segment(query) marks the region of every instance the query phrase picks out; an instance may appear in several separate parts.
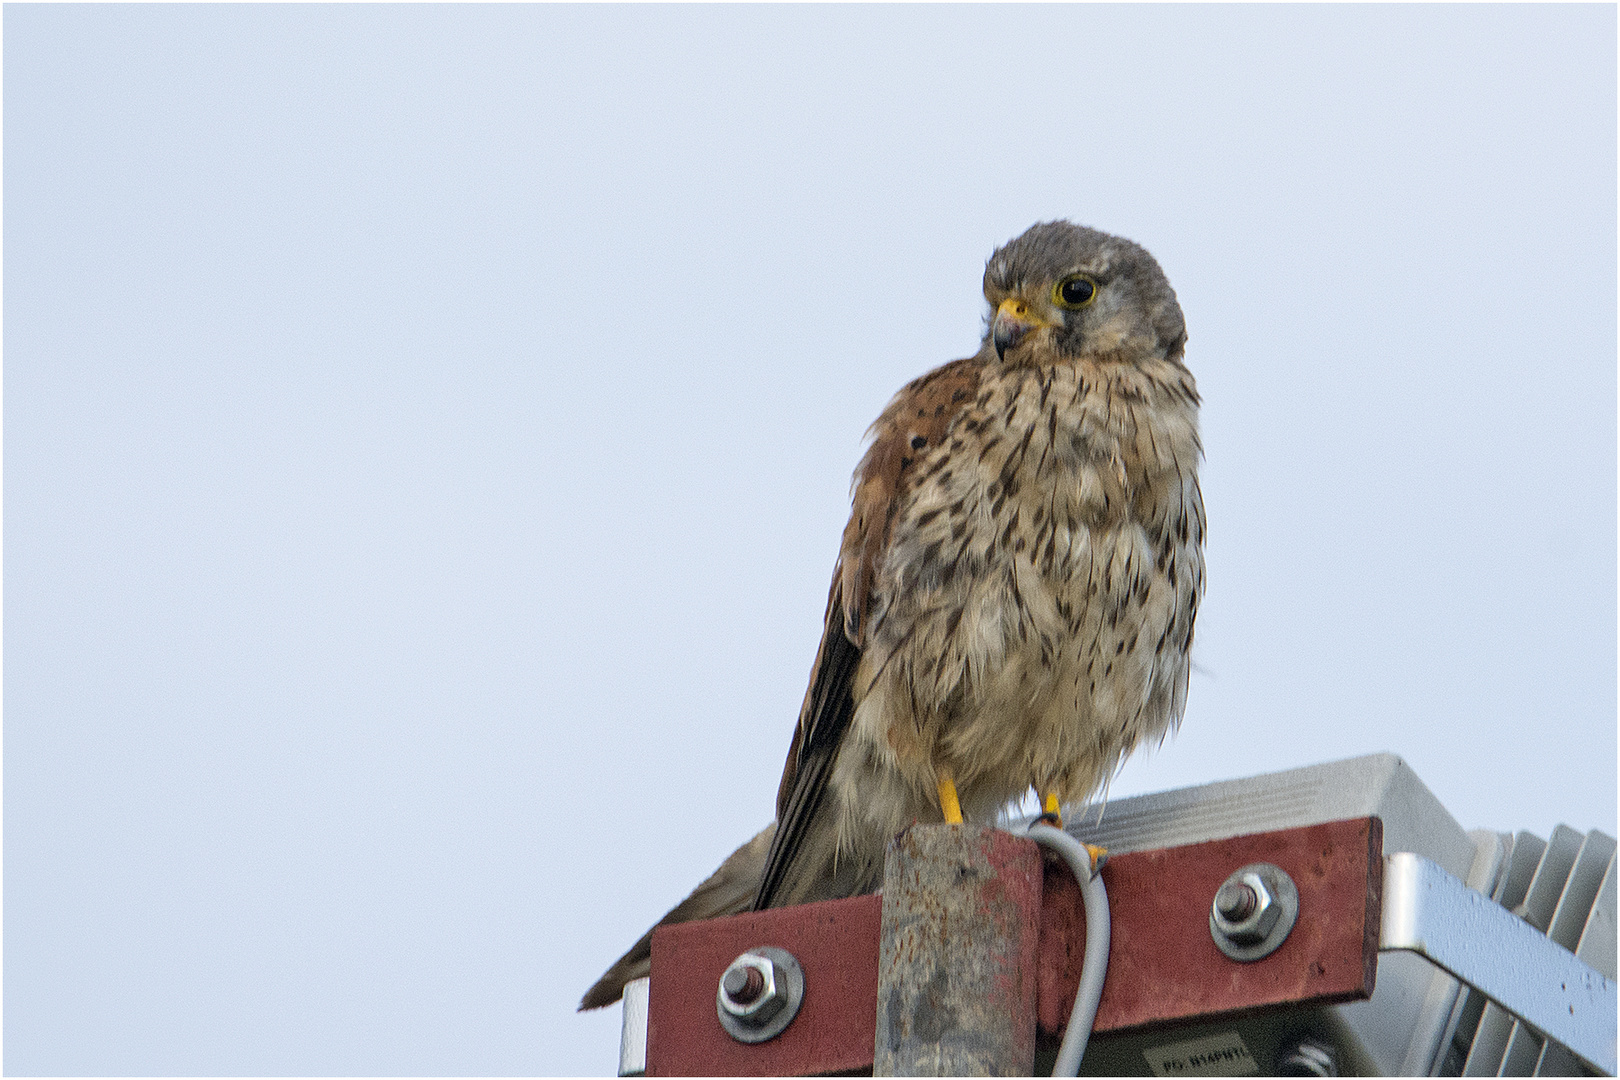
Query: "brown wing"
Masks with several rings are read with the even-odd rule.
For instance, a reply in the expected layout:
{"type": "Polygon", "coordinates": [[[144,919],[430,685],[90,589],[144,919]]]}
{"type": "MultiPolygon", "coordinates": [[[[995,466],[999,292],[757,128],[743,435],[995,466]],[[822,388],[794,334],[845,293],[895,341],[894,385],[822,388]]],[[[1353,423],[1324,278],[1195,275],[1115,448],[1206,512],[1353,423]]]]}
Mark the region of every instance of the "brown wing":
{"type": "Polygon", "coordinates": [[[976,395],[983,365],[976,357],[952,362],[910,383],[900,391],[871,428],[872,442],[856,471],[852,508],[830,590],[823,635],[778,791],[777,826],[755,901],[755,910],[767,909],[799,850],[799,844],[821,804],[829,776],[856,705],[854,679],[866,633],[870,594],[903,495],[907,492],[918,459],[942,442],[953,420],[976,395]]]}

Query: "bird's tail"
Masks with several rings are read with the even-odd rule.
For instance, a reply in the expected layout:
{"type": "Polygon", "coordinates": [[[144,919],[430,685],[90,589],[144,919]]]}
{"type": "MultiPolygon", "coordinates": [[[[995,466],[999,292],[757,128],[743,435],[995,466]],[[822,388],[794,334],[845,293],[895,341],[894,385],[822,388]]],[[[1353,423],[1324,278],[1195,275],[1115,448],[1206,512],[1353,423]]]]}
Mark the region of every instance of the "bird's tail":
{"type": "MultiPolygon", "coordinates": [[[[744,912],[752,906],[776,827],[775,821],[732,854],[684,900],[665,915],[657,925],[707,919],[744,912]]],[[[584,995],[579,1006],[580,1011],[607,1006],[620,998],[626,983],[647,975],[650,969],[650,941],[655,927],[647,931],[584,995]]]]}

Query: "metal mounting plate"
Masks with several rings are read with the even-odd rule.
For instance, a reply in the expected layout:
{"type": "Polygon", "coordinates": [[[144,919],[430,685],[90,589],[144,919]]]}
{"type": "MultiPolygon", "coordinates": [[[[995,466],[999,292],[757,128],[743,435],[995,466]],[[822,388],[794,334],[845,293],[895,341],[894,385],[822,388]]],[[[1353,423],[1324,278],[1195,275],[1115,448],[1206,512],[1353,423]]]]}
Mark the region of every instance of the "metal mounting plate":
{"type": "MultiPolygon", "coordinates": [[[[1382,829],[1377,818],[1359,818],[1188,845],[1112,855],[1102,872],[1110,893],[1114,945],[1096,1024],[1097,1038],[1154,1024],[1191,1022],[1282,1005],[1316,1005],[1360,999],[1371,993],[1377,953],[1382,829]],[[1262,860],[1284,868],[1299,886],[1300,910],[1297,926],[1273,955],[1246,965],[1223,956],[1209,937],[1209,899],[1232,869],[1262,860]]],[[[654,931],[646,1061],[648,1075],[799,1075],[866,1070],[873,1065],[882,897],[874,895],[660,927],[654,931]],[[754,1045],[737,1043],[715,1023],[715,994],[718,977],[740,952],[766,941],[789,950],[802,966],[807,988],[799,1016],[779,1037],[754,1045]]],[[[1047,871],[1042,898],[1036,968],[1038,1031],[1060,1034],[1073,1001],[1084,943],[1084,918],[1072,873],[1058,866],[1047,871]]]]}

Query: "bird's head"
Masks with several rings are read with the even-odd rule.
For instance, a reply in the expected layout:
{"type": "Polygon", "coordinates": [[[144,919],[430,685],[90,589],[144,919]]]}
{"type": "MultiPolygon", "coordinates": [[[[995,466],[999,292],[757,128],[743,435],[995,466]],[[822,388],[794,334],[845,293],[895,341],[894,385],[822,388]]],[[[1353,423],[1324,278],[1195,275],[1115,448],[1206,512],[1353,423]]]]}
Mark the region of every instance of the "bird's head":
{"type": "Polygon", "coordinates": [[[1186,338],[1184,320],[1174,292],[1156,260],[1144,249],[1131,241],[1062,220],[1037,224],[996,251],[987,262],[983,286],[989,309],[984,345],[1007,363],[1037,363],[1057,359],[1135,362],[1151,358],[1180,358],[1186,338]]]}

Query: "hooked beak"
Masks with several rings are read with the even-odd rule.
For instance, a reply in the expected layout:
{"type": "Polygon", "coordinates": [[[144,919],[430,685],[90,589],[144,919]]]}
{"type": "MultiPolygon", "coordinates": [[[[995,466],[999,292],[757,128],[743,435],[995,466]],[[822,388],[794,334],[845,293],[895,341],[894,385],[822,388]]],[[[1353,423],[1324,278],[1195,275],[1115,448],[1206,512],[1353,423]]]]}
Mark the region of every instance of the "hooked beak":
{"type": "Polygon", "coordinates": [[[992,339],[999,359],[1005,359],[1005,354],[1032,330],[1049,325],[1031,311],[1027,302],[1016,298],[1008,298],[1000,304],[992,321],[992,339]]]}

